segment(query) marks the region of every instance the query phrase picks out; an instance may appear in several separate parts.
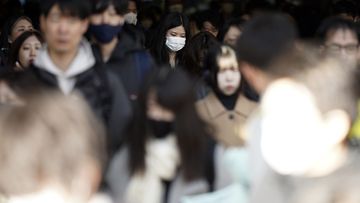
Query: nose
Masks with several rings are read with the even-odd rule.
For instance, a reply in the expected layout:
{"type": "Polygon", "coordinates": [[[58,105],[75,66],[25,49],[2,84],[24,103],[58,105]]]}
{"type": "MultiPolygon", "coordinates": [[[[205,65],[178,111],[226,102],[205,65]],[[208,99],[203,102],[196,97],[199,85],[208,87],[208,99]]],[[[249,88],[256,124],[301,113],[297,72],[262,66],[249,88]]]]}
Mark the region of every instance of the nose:
{"type": "Polygon", "coordinates": [[[102,23],[107,24],[109,23],[109,20],[110,18],[106,12],[102,14],[102,23]]]}
{"type": "Polygon", "coordinates": [[[69,24],[66,20],[61,20],[61,23],[60,21],[58,29],[59,33],[63,33],[61,34],[66,33],[68,32],[69,24]]]}
{"type": "Polygon", "coordinates": [[[231,81],[233,79],[233,75],[234,73],[232,71],[228,70],[225,72],[225,77],[226,81],[231,81]]]}
{"type": "Polygon", "coordinates": [[[340,53],[342,57],[346,57],[348,54],[344,48],[342,48],[340,53]]]}
{"type": "Polygon", "coordinates": [[[32,47],[30,51],[30,56],[32,57],[36,57],[37,53],[37,51],[35,47],[32,47]]]}

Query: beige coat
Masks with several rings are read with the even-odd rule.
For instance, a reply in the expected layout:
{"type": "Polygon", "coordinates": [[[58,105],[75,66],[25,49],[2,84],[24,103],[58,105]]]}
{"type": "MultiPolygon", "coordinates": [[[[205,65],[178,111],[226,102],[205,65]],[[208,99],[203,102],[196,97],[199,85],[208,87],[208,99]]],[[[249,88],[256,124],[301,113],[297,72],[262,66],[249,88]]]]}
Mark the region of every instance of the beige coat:
{"type": "Polygon", "coordinates": [[[234,110],[229,111],[223,106],[221,102],[216,96],[212,91],[210,94],[203,99],[197,102],[196,105],[198,112],[203,119],[214,127],[216,131],[215,134],[215,139],[226,146],[244,146],[245,139],[242,133],[242,128],[247,118],[251,113],[257,106],[257,103],[251,101],[244,96],[240,95],[236,103],[234,110]]]}

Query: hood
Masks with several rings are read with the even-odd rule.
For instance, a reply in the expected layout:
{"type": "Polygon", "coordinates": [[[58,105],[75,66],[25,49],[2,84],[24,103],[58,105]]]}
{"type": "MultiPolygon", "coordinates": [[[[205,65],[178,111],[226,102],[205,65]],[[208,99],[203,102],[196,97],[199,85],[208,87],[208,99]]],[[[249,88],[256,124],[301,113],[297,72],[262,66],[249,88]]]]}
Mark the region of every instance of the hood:
{"type": "Polygon", "coordinates": [[[63,71],[54,64],[49,55],[47,49],[47,45],[45,45],[43,49],[42,49],[37,57],[34,62],[34,65],[39,68],[47,71],[59,77],[59,76],[67,78],[70,78],[75,76],[93,67],[95,63],[95,59],[89,42],[85,39],[81,41],[77,54],[67,70],[65,72],[63,71]]]}
{"type": "Polygon", "coordinates": [[[42,49],[37,57],[34,62],[34,65],[40,69],[44,70],[56,76],[59,88],[61,89],[64,94],[69,94],[74,88],[76,82],[76,78],[75,76],[86,71],[94,66],[95,60],[91,47],[88,41],[84,39],[80,43],[78,51],[74,59],[71,63],[68,68],[65,72],[63,71],[54,64],[49,55],[47,49],[46,44],[43,49],[42,49]]]}

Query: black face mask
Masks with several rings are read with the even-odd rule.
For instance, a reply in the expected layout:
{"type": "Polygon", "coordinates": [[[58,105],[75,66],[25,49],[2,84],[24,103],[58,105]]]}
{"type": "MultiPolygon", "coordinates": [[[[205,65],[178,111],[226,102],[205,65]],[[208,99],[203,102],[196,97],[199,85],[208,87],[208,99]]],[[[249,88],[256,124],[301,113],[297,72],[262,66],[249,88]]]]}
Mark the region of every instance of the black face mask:
{"type": "Polygon", "coordinates": [[[173,132],[174,128],[174,126],[173,122],[161,121],[154,120],[152,119],[148,119],[148,125],[153,135],[157,138],[162,138],[166,137],[169,133],[173,132]]]}

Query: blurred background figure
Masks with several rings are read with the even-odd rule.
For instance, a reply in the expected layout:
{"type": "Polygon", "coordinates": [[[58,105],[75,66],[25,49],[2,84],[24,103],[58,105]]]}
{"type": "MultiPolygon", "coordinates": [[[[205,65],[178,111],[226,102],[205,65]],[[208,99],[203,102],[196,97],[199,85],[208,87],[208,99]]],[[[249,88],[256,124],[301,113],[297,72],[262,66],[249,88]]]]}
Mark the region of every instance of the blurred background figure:
{"type": "Polygon", "coordinates": [[[179,13],[168,13],[162,20],[158,26],[156,34],[151,44],[150,51],[156,62],[160,65],[170,65],[173,69],[177,64],[182,64],[183,48],[187,45],[190,38],[189,26],[189,22],[187,17],[183,14],[179,13]]]}
{"type": "Polygon", "coordinates": [[[10,50],[11,45],[16,39],[19,35],[20,36],[23,32],[34,29],[32,23],[31,19],[23,15],[15,15],[11,17],[5,22],[4,26],[1,31],[0,40],[0,53],[1,61],[2,65],[6,64],[8,60],[9,48],[10,50]]]}
{"type": "Polygon", "coordinates": [[[202,19],[200,29],[202,31],[206,31],[212,34],[213,34],[216,38],[218,34],[223,22],[223,20],[221,17],[220,13],[216,10],[208,10],[201,13],[202,19]]]}
{"type": "Polygon", "coordinates": [[[124,14],[125,22],[129,24],[136,25],[137,23],[137,18],[138,8],[137,3],[138,5],[137,1],[133,0],[129,0],[128,3],[127,11],[125,15],[124,14]]]}
{"type": "Polygon", "coordinates": [[[207,55],[210,50],[214,49],[220,45],[216,38],[211,34],[207,32],[200,32],[192,37],[184,50],[183,61],[183,67],[186,71],[192,78],[195,82],[195,90],[197,97],[197,99],[201,99],[205,97],[208,93],[210,89],[206,83],[207,76],[209,75],[209,68],[204,63],[207,55]]]}
{"type": "Polygon", "coordinates": [[[356,116],[356,111],[358,96],[358,70],[352,64],[329,57],[323,57],[315,50],[304,48],[288,57],[275,66],[282,69],[290,65],[296,68],[289,78],[281,79],[274,82],[269,86],[264,95],[261,106],[262,120],[261,146],[263,155],[266,162],[274,171],[269,170],[262,180],[263,184],[253,190],[254,194],[252,202],[273,202],[279,203],[284,202],[288,203],[295,202],[332,202],[333,191],[344,190],[344,199],[348,198],[348,194],[341,186],[352,184],[354,180],[358,180],[355,188],[359,187],[360,182],[359,163],[359,154],[358,149],[349,147],[348,136],[352,123],[356,116]],[[317,190],[322,190],[321,194],[313,194],[317,190]],[[332,89],[327,85],[331,83],[332,89]],[[327,186],[323,187],[326,182],[327,186]]]}
{"type": "Polygon", "coordinates": [[[121,81],[125,88],[128,99],[133,103],[137,100],[139,88],[145,76],[151,69],[154,64],[152,57],[144,48],[143,44],[145,39],[139,39],[144,38],[143,33],[139,34],[135,27],[125,24],[126,18],[125,16],[130,2],[126,0],[93,0],[92,5],[92,13],[90,16],[90,24],[88,33],[93,41],[93,50],[97,63],[102,64],[105,68],[109,70],[121,81]]]}
{"type": "Polygon", "coordinates": [[[220,42],[222,42],[227,45],[231,46],[233,48],[237,47],[236,46],[237,41],[241,34],[243,29],[243,27],[246,21],[240,18],[232,18],[234,19],[229,19],[221,28],[217,37],[218,38],[220,42]]]}
{"type": "Polygon", "coordinates": [[[221,144],[227,147],[232,146],[244,146],[246,141],[245,136],[241,133],[241,129],[247,118],[256,107],[256,103],[249,100],[243,95],[243,80],[239,65],[234,50],[228,46],[224,45],[209,50],[205,64],[210,70],[209,76],[210,80],[210,84],[212,91],[203,99],[197,102],[197,108],[199,113],[203,119],[215,126],[216,133],[215,134],[215,139],[221,144]]]}
{"type": "Polygon", "coordinates": [[[338,17],[331,17],[324,20],[318,29],[317,36],[321,44],[323,50],[329,54],[332,54],[344,58],[344,60],[352,61],[356,63],[358,55],[359,39],[358,26],[355,25],[354,22],[349,20],[338,17]]]}
{"type": "Polygon", "coordinates": [[[191,75],[197,78],[202,78],[208,69],[209,68],[204,65],[204,62],[209,51],[209,50],[213,49],[218,46],[220,46],[220,44],[214,36],[207,32],[199,32],[199,33],[192,37],[189,42],[188,46],[184,48],[183,64],[182,64],[187,72],[191,75]]]}
{"type": "Polygon", "coordinates": [[[176,203],[186,196],[211,192],[229,185],[232,181],[222,161],[223,149],[211,139],[211,128],[201,120],[196,112],[194,103],[195,99],[192,89],[191,81],[181,69],[172,70],[168,67],[162,67],[153,72],[149,77],[142,90],[139,100],[139,105],[129,132],[126,145],[122,150],[117,153],[111,164],[107,178],[108,183],[116,202],[156,203],[161,202],[176,203]]]}
{"type": "Polygon", "coordinates": [[[0,196],[5,197],[5,202],[13,203],[24,202],[39,202],[83,203],[90,202],[97,190],[101,177],[105,156],[104,129],[81,98],[76,96],[66,97],[60,94],[52,92],[27,98],[26,104],[9,106],[0,109],[0,157],[2,164],[0,171],[0,196]]]}
{"type": "Polygon", "coordinates": [[[16,71],[22,71],[29,67],[33,62],[37,56],[40,50],[43,46],[44,41],[42,36],[39,32],[35,30],[30,30],[32,31],[26,31],[19,36],[13,43],[10,50],[9,55],[8,61],[7,65],[11,67],[16,71]]]}

